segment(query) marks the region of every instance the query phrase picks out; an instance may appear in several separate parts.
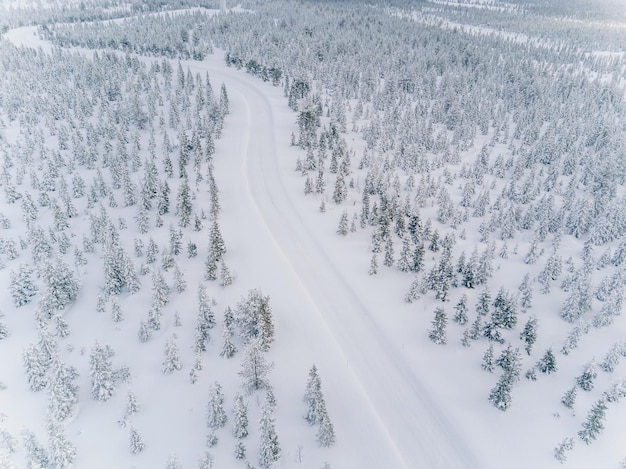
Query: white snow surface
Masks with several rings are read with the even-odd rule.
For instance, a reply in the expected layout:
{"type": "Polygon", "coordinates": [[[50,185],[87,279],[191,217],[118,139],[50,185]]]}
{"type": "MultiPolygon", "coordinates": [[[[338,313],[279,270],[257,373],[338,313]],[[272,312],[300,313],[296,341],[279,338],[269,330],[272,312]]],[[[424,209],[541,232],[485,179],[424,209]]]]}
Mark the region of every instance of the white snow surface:
{"type": "MultiPolygon", "coordinates": [[[[293,170],[300,150],[289,145],[289,136],[295,129],[295,116],[288,108],[282,90],[224,65],[223,53],[217,52],[202,62],[182,61],[194,74],[208,72],[215,90],[223,82],[229,92],[230,108],[221,138],[216,142],[215,169],[223,209],[221,223],[236,287],[210,292],[218,300],[217,317],[226,305],[233,305],[248,288],[259,288],[270,297],[276,323],[277,341],[269,355],[276,365],[272,375],[278,402],[277,429],[284,455],[275,467],[319,467],[327,460],[336,468],[518,468],[561,467],[551,456],[555,443],[572,432],[550,413],[559,397],[546,383],[552,377],[543,377],[531,386],[546,387],[545,403],[525,397],[523,382],[515,392],[515,404],[505,413],[494,409],[485,399],[493,382],[477,380],[471,359],[457,348],[439,347],[428,341],[425,331],[432,317],[433,304],[424,302],[408,305],[401,300],[411,280],[397,271],[373,278],[367,274],[367,233],[355,233],[349,242],[335,235],[336,223],[343,208],[329,203],[326,215],[318,212],[319,201],[302,196],[302,181],[293,170]],[[338,441],[332,449],[317,449],[313,433],[302,420],[304,406],[300,401],[309,368],[314,362],[320,371],[329,414],[335,426],[338,441]],[[303,463],[297,462],[298,447],[304,446],[303,463]]],[[[216,378],[230,372],[219,358],[207,364],[195,389],[188,381],[187,371],[164,378],[159,369],[163,346],[137,344],[135,326],[114,330],[109,319],[79,317],[87,296],[95,294],[95,286],[85,285],[77,304],[68,312],[74,355],[92,346],[96,338],[115,345],[114,364],[128,363],[133,373],[132,388],[143,406],[134,423],[146,442],[146,452],[133,457],[127,450],[127,431],[121,431],[115,416],[121,417],[126,392],[120,389],[110,404],[95,403],[88,397],[87,370],[83,365],[79,408],[67,431],[80,452],[75,467],[163,467],[168,454],[175,452],[184,467],[193,467],[203,446],[204,416],[208,387],[216,378]]],[[[0,408],[6,428],[15,435],[45,412],[44,401],[27,390],[20,363],[10,364],[3,358],[0,371],[8,389],[0,393],[0,408]]],[[[578,442],[574,461],[565,467],[612,467],[619,460],[626,414],[622,408],[612,410],[602,438],[589,448],[578,442]]],[[[242,467],[233,458],[229,432],[222,432],[219,445],[209,451],[216,457],[216,467],[242,467]]],[[[35,26],[12,30],[5,36],[18,45],[48,49],[50,44],[37,38],[35,26]]],[[[195,301],[196,286],[203,273],[187,271],[188,291],[173,302],[181,312],[195,301]]],[[[31,327],[24,318],[7,318],[12,334],[6,341],[30,341],[17,335],[31,327]]],[[[230,382],[223,381],[228,411],[238,383],[235,375],[230,382]]],[[[182,360],[187,370],[194,358],[193,351],[182,348],[182,360]]],[[[158,335],[162,338],[173,332],[172,320],[158,335]]],[[[8,291],[0,292],[0,304],[9,304],[8,291]]],[[[248,453],[253,456],[255,446],[248,437],[248,453]]],[[[257,426],[251,401],[251,428],[257,426]]],[[[191,312],[185,321],[189,326],[196,318],[191,312]]]]}

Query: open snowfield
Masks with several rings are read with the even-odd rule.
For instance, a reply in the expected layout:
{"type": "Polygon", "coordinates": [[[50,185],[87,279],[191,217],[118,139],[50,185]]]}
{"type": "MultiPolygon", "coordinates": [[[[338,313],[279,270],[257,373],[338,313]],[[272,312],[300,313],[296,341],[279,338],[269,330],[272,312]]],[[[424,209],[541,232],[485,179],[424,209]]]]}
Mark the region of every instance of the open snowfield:
{"type": "MultiPolygon", "coordinates": [[[[610,332],[591,330],[581,347],[559,362],[559,374],[538,377],[537,383],[523,379],[513,390],[514,402],[505,413],[494,408],[486,398],[497,377],[479,369],[487,341],[461,348],[462,328],[452,322],[448,327],[448,346],[435,345],[427,338],[434,310],[440,303],[430,295],[408,304],[403,299],[414,277],[382,266],[378,275],[368,275],[370,234],[366,229],[337,237],[337,224],[343,211],[358,215],[365,172],[354,172],[356,188],[339,206],[326,195],[303,195],[303,178],[295,170],[297,159],[305,160],[305,151],[291,144],[291,134],[297,134],[296,115],[288,106],[282,89],[224,64],[224,51],[217,49],[202,61],[170,60],[172,67],[209,77],[216,94],[223,83],[228,93],[229,110],[213,156],[214,174],[220,193],[220,227],[228,250],[225,258],[235,281],[227,287],[203,280],[208,226],[199,232],[185,231],[183,240],[196,239],[200,252],[197,258],[176,260],[187,281],[186,292],[172,292],[160,328],[146,344],[136,339],[139,325],[150,305],[150,274],[142,277],[143,288],[136,296],[124,292],[119,299],[126,319],[113,323],[109,313],[95,313],[96,298],[104,281],[98,254],[87,254],[88,264],[75,267],[82,286],[77,299],[63,314],[72,333],[58,340],[61,357],[78,370],[79,401],[64,425],[67,438],[77,447],[74,468],[163,467],[174,453],[183,468],[192,468],[206,451],[213,455],[215,468],[246,467],[232,456],[236,439],[230,434],[230,423],[215,432],[220,442],[207,449],[206,408],[210,386],[217,380],[222,385],[229,420],[235,394],[242,391],[238,373],[244,346],[237,341],[238,353],[229,360],[219,357],[222,314],[254,287],[270,297],[277,337],[266,357],[275,364],[270,377],[277,403],[276,428],[283,454],[272,468],[321,468],[326,461],[334,468],[509,468],[514,469],[563,467],[553,457],[553,448],[565,437],[575,435],[595,399],[625,370],[622,362],[613,377],[600,372],[593,396],[579,391],[578,415],[560,404],[560,398],[580,372],[580,364],[593,354],[599,363],[610,345],[624,336],[624,316],[617,316],[610,332]],[[104,403],[89,396],[89,351],[97,341],[114,348],[113,367],[128,366],[132,376],[104,403]],[[305,423],[306,405],[301,401],[311,364],[319,369],[329,417],[335,426],[336,442],[331,448],[320,448],[315,439],[316,430],[305,423]],[[188,378],[197,356],[192,346],[197,312],[197,285],[206,284],[218,320],[195,385],[188,378]],[[183,370],[162,374],[165,343],[175,334],[183,370]],[[142,409],[125,423],[124,410],[128,390],[136,394],[142,409]],[[139,455],[129,452],[129,425],[141,434],[146,448],[139,455]],[[324,214],[318,210],[323,197],[327,206],[324,214]],[[181,326],[175,325],[174,312],[180,313],[181,326]]],[[[9,334],[0,344],[0,428],[18,442],[26,427],[45,442],[46,391],[29,391],[20,357],[25,347],[37,340],[34,317],[37,302],[15,309],[7,289],[2,289],[0,303],[9,334]]],[[[612,404],[601,436],[590,446],[578,441],[564,468],[617,468],[624,455],[626,408],[612,404]]],[[[501,286],[516,290],[527,247],[505,259],[496,258],[492,294],[501,286]]],[[[248,459],[256,468],[259,445],[258,422],[265,393],[258,391],[247,397],[251,432],[245,441],[248,459]]],[[[543,318],[535,349],[560,348],[568,331],[559,330],[561,319],[555,314],[543,318]]],[[[50,43],[37,37],[35,26],[11,30],[3,37],[20,46],[54,51],[50,43]]],[[[142,236],[132,220],[137,211],[128,207],[110,208],[111,219],[123,216],[130,221],[121,238],[130,253],[133,239],[142,236]]],[[[0,206],[0,211],[11,219],[11,237],[28,237],[18,204],[0,206]]],[[[8,467],[25,467],[25,449],[17,442],[0,462],[8,467]]],[[[161,247],[168,246],[168,226],[177,220],[172,212],[163,216],[164,228],[149,233],[161,247]]],[[[85,207],[70,226],[78,241],[91,229],[85,207]]],[[[26,251],[0,271],[0,284],[9,285],[9,272],[31,257],[26,251]]],[[[193,206],[208,212],[210,203],[206,182],[201,182],[193,206]]],[[[560,304],[557,298],[535,295],[535,307],[557,312],[560,304]]],[[[366,145],[355,130],[345,133],[348,144],[359,156],[366,145]]],[[[12,144],[19,139],[19,123],[5,121],[4,134],[12,144]]],[[[563,257],[577,256],[579,245],[564,240],[563,257]]],[[[468,224],[468,242],[478,240],[478,221],[468,224]]],[[[466,291],[472,309],[481,290],[466,291]]],[[[450,318],[460,292],[446,305],[450,318]]],[[[147,131],[141,131],[142,156],[147,146],[147,131]]],[[[478,3],[481,8],[497,8],[497,2],[478,3]]],[[[55,146],[56,138],[49,136],[46,145],[55,146]]],[[[93,51],[75,49],[90,58],[93,51]]],[[[528,245],[531,233],[519,238],[528,245]]],[[[171,272],[164,275],[172,286],[171,272]]],[[[142,57],[148,65],[156,59],[142,57]]]]}

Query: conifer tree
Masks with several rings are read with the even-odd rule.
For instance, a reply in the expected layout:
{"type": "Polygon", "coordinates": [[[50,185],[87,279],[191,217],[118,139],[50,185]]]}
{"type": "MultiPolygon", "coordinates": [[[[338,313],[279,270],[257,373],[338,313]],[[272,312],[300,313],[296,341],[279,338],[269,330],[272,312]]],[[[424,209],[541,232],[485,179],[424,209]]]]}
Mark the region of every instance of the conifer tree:
{"type": "Polygon", "coordinates": [[[136,454],[141,453],[144,449],[145,445],[142,438],[138,432],[131,426],[130,433],[130,447],[132,454],[136,454]]]}
{"type": "Polygon", "coordinates": [[[32,391],[38,391],[44,389],[48,382],[48,378],[47,373],[50,363],[45,354],[35,345],[31,344],[23,351],[23,362],[29,386],[32,391]]]}
{"type": "Polygon", "coordinates": [[[587,419],[583,424],[583,428],[578,433],[579,437],[587,444],[589,444],[596,439],[600,432],[604,429],[604,425],[603,421],[605,420],[607,407],[606,403],[604,399],[601,399],[595,402],[588,414],[587,419]]]}
{"type": "Polygon", "coordinates": [[[574,446],[574,441],[571,437],[567,437],[561,442],[559,444],[554,450],[554,455],[555,459],[561,463],[564,463],[567,459],[567,452],[572,450],[574,446]]]}
{"type": "Polygon", "coordinates": [[[435,309],[435,315],[434,319],[432,323],[432,328],[429,332],[429,338],[436,344],[446,344],[447,342],[446,328],[447,324],[447,316],[443,308],[439,307],[435,309]]]}
{"type": "Polygon", "coordinates": [[[229,306],[224,313],[223,330],[222,335],[223,339],[222,348],[220,352],[220,356],[227,358],[232,358],[237,351],[236,347],[233,343],[231,339],[234,334],[233,328],[234,324],[234,318],[229,306]]]}
{"type": "Polygon", "coordinates": [[[78,376],[75,368],[61,363],[57,356],[52,363],[49,385],[48,384],[49,398],[49,409],[51,417],[57,421],[63,421],[71,414],[74,407],[78,400],[78,386],[74,385],[74,381],[78,376]]]}
{"type": "Polygon", "coordinates": [[[562,396],[561,401],[565,407],[570,408],[568,409],[573,409],[577,392],[577,387],[575,386],[570,389],[562,396]]]}
{"type": "Polygon", "coordinates": [[[541,372],[546,374],[550,374],[557,371],[556,358],[551,348],[548,348],[543,356],[537,363],[537,367],[541,372]]]}
{"type": "Polygon", "coordinates": [[[346,236],[348,233],[348,214],[346,209],[342,213],[337,231],[337,234],[341,236],[346,236]]]}
{"type": "Polygon", "coordinates": [[[50,463],[48,453],[45,447],[38,442],[35,434],[27,430],[22,433],[23,439],[23,446],[26,451],[26,460],[27,466],[31,469],[44,469],[49,467],[50,463]]]}
{"type": "Polygon", "coordinates": [[[234,437],[239,439],[244,438],[248,435],[248,419],[247,406],[243,399],[243,396],[237,393],[235,397],[235,401],[233,411],[234,417],[233,426],[233,430],[232,432],[234,437]]]}
{"type": "Polygon", "coordinates": [[[178,370],[182,369],[182,365],[180,361],[180,357],[179,353],[178,348],[175,341],[176,335],[174,334],[167,340],[165,350],[165,358],[163,364],[163,374],[170,374],[178,370]]]}
{"type": "Polygon", "coordinates": [[[11,271],[10,276],[10,282],[9,289],[14,306],[19,307],[28,304],[36,294],[38,290],[31,277],[32,275],[32,269],[26,264],[21,264],[19,267],[17,272],[11,271]]]}
{"type": "Polygon", "coordinates": [[[537,335],[537,320],[535,317],[531,317],[526,323],[523,330],[520,334],[520,339],[524,341],[524,348],[528,355],[530,355],[533,346],[536,341],[537,335]]]}
{"type": "Polygon", "coordinates": [[[91,397],[96,400],[107,401],[113,395],[115,388],[111,358],[113,357],[114,353],[111,347],[107,346],[102,346],[97,341],[95,345],[92,349],[90,357],[91,397]]]}
{"type": "Polygon", "coordinates": [[[244,356],[242,361],[241,370],[238,374],[242,377],[244,390],[249,394],[260,389],[268,389],[270,386],[269,381],[267,376],[273,367],[273,364],[268,364],[262,352],[261,343],[259,339],[254,339],[247,344],[244,352],[244,356]]]}
{"type": "Polygon", "coordinates": [[[227,418],[223,405],[224,401],[224,394],[223,396],[221,385],[216,381],[210,390],[209,402],[207,408],[207,425],[210,429],[215,430],[221,428],[226,424],[227,418]]]}
{"type": "Polygon", "coordinates": [[[274,413],[274,406],[266,401],[261,409],[260,430],[260,438],[259,461],[260,466],[264,468],[269,468],[280,458],[281,450],[276,432],[273,411],[274,413]]]}
{"type": "Polygon", "coordinates": [[[53,418],[48,418],[46,424],[48,436],[48,459],[50,466],[56,469],[65,469],[71,467],[76,455],[76,448],[67,438],[61,424],[53,418]]]}
{"type": "Polygon", "coordinates": [[[588,363],[585,367],[581,375],[576,378],[576,382],[579,387],[585,391],[591,391],[594,386],[594,381],[597,376],[597,372],[593,363],[588,363]]]}
{"type": "Polygon", "coordinates": [[[455,314],[453,319],[460,325],[465,325],[468,321],[468,317],[467,313],[468,309],[467,304],[467,294],[462,294],[458,302],[455,307],[455,314]]]}
{"type": "Polygon", "coordinates": [[[483,356],[481,367],[486,371],[490,372],[490,373],[494,371],[495,367],[494,362],[494,353],[493,344],[490,344],[489,348],[487,350],[483,356]]]}

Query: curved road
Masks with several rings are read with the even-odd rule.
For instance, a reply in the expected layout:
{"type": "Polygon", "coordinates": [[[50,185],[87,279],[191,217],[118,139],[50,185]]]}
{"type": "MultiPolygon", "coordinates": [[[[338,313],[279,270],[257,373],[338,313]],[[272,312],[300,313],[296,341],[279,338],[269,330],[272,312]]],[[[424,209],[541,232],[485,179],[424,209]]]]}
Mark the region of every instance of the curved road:
{"type": "MultiPolygon", "coordinates": [[[[316,311],[347,358],[374,409],[389,409],[389,402],[404,403],[393,407],[399,411],[396,415],[376,414],[406,468],[477,468],[481,466],[456,431],[445,418],[398,350],[398,345],[389,340],[377,326],[369,310],[308,228],[310,221],[302,217],[292,200],[293,195],[285,187],[277,159],[280,150],[277,143],[273,105],[264,93],[265,84],[238,71],[220,67],[208,69],[212,78],[217,77],[225,83],[231,97],[234,93],[245,102],[247,123],[245,133],[246,159],[245,183],[251,202],[262,217],[267,230],[287,260],[291,269],[306,292],[316,311]],[[363,344],[367,344],[368,354],[362,354],[363,344]]],[[[242,117],[231,116],[241,124],[242,117]]]]}

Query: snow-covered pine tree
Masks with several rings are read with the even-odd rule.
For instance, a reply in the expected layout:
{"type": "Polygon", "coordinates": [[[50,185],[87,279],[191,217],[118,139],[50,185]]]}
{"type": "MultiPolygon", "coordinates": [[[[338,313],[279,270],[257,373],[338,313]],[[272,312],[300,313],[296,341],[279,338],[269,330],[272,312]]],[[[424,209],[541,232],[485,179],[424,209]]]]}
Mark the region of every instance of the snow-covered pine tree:
{"type": "Polygon", "coordinates": [[[226,424],[227,418],[223,405],[224,401],[224,397],[221,386],[216,380],[214,384],[210,389],[209,394],[209,401],[207,407],[207,425],[210,429],[215,430],[221,428],[226,424]]]}
{"type": "Polygon", "coordinates": [[[235,344],[231,340],[234,334],[233,328],[234,326],[234,318],[230,307],[227,307],[225,311],[224,316],[222,336],[223,339],[222,348],[220,352],[220,356],[227,358],[232,358],[237,351],[235,344]]]}
{"type": "Polygon", "coordinates": [[[51,468],[62,469],[70,468],[76,456],[76,448],[67,438],[61,424],[53,418],[48,417],[46,425],[48,436],[48,460],[51,468]]]}
{"type": "Polygon", "coordinates": [[[543,356],[537,363],[537,367],[541,372],[546,374],[550,374],[557,371],[556,358],[552,350],[552,348],[548,348],[543,356]]]}
{"type": "Polygon", "coordinates": [[[558,461],[563,464],[567,459],[567,452],[571,451],[574,447],[574,441],[571,437],[567,437],[558,444],[554,449],[554,458],[558,461]]]}
{"type": "Polygon", "coordinates": [[[482,369],[489,372],[493,372],[495,368],[494,359],[494,353],[493,344],[490,344],[489,348],[488,348],[483,356],[482,362],[481,365],[482,369]]]}
{"type": "Polygon", "coordinates": [[[242,339],[247,343],[254,339],[259,339],[260,347],[263,352],[268,351],[274,339],[274,328],[270,303],[269,302],[269,296],[265,296],[258,290],[254,289],[249,291],[247,297],[239,301],[236,308],[235,317],[242,339]]]}
{"type": "Polygon", "coordinates": [[[266,401],[261,409],[260,431],[259,465],[264,468],[269,468],[280,458],[281,450],[275,428],[274,414],[274,405],[266,401]]]}
{"type": "Polygon", "coordinates": [[[163,374],[170,374],[183,368],[180,360],[180,356],[176,342],[176,335],[174,334],[166,341],[165,352],[165,358],[163,364],[163,374]]]}
{"type": "Polygon", "coordinates": [[[579,387],[585,391],[591,391],[594,386],[594,381],[597,376],[597,372],[595,366],[593,362],[586,364],[583,370],[582,374],[576,377],[576,382],[579,387]]]}
{"type": "Polygon", "coordinates": [[[528,355],[530,355],[533,346],[536,341],[537,335],[537,317],[531,317],[526,323],[523,330],[520,334],[520,338],[524,343],[524,348],[528,355]]]}
{"type": "Polygon", "coordinates": [[[72,413],[74,406],[78,400],[78,386],[74,385],[74,380],[79,376],[75,368],[64,364],[57,357],[53,361],[50,374],[50,380],[48,385],[49,397],[49,408],[50,416],[56,421],[63,421],[72,413]]]}
{"type": "Polygon", "coordinates": [[[428,335],[431,341],[432,341],[436,344],[442,345],[447,343],[447,336],[446,332],[447,322],[447,316],[443,308],[437,307],[435,310],[435,315],[434,319],[432,323],[432,327],[429,331],[428,335]]]}
{"type": "Polygon", "coordinates": [[[32,299],[33,296],[37,294],[38,289],[32,279],[32,270],[28,264],[20,264],[17,272],[11,271],[10,276],[10,281],[9,290],[14,306],[19,307],[28,304],[32,299]]]}
{"type": "Polygon", "coordinates": [[[587,444],[591,444],[593,440],[595,440],[599,434],[604,428],[604,422],[606,415],[607,406],[604,399],[596,401],[587,415],[587,420],[583,424],[583,428],[578,433],[579,437],[587,444]]]}
{"type": "Polygon", "coordinates": [[[132,454],[136,454],[140,453],[144,450],[145,446],[142,438],[135,428],[131,427],[130,430],[130,449],[132,454]]]}
{"type": "Polygon", "coordinates": [[[95,345],[92,349],[90,356],[91,397],[96,400],[107,401],[113,395],[115,388],[115,384],[111,359],[114,354],[113,349],[109,346],[102,346],[97,341],[95,345]]]}
{"type": "Polygon", "coordinates": [[[575,386],[565,392],[561,399],[561,403],[566,407],[570,409],[573,409],[577,392],[577,387],[575,386]]]}
{"type": "Polygon", "coordinates": [[[28,469],[45,469],[51,466],[47,450],[44,446],[39,443],[34,433],[25,429],[22,434],[23,442],[23,446],[26,451],[26,461],[28,469]]]}
{"type": "Polygon", "coordinates": [[[235,401],[233,411],[233,428],[232,432],[234,437],[239,439],[244,438],[248,435],[248,415],[247,406],[243,399],[243,397],[241,394],[237,393],[235,397],[235,401]]]}
{"type": "Polygon", "coordinates": [[[244,351],[244,356],[242,361],[241,370],[239,373],[243,381],[242,385],[246,393],[250,394],[255,391],[262,389],[268,389],[270,385],[267,375],[273,367],[273,364],[267,363],[262,351],[260,339],[253,339],[247,345],[244,351]]]}
{"type": "Polygon", "coordinates": [[[453,320],[460,325],[465,325],[468,321],[468,317],[467,296],[464,292],[461,296],[458,302],[455,306],[455,314],[453,320]]]}

